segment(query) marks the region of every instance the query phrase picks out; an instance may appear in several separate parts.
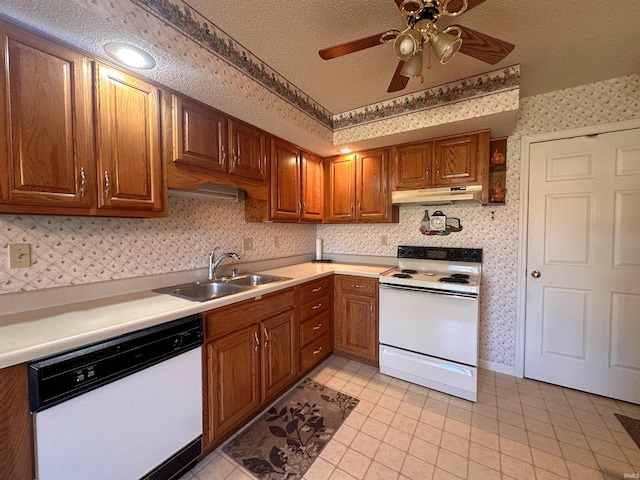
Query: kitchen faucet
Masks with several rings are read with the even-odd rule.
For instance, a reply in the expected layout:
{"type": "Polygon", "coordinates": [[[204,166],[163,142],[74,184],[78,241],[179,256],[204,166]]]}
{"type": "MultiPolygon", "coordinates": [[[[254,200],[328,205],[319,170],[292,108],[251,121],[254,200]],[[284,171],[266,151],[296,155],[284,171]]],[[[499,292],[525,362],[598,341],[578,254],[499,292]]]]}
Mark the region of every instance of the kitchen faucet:
{"type": "Polygon", "coordinates": [[[215,247],[209,255],[208,272],[208,277],[207,277],[209,281],[216,279],[216,271],[222,262],[227,258],[232,258],[238,260],[240,259],[239,255],[235,253],[231,252],[225,253],[221,255],[216,259],[215,254],[220,247],[215,247]]]}

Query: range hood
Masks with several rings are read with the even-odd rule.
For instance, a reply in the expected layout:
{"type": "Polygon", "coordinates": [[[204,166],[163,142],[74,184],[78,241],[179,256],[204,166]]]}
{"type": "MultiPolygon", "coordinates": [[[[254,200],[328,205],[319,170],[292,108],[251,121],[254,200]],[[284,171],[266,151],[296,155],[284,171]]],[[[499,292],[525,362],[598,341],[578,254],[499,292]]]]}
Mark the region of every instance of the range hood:
{"type": "Polygon", "coordinates": [[[461,186],[415,190],[395,191],[392,192],[392,203],[395,205],[434,206],[459,204],[478,205],[482,205],[482,187],[479,185],[461,186]]]}
{"type": "Polygon", "coordinates": [[[195,190],[177,189],[169,188],[169,195],[186,197],[191,198],[197,198],[214,200],[223,200],[238,203],[240,194],[239,189],[224,185],[205,183],[195,190]]]}

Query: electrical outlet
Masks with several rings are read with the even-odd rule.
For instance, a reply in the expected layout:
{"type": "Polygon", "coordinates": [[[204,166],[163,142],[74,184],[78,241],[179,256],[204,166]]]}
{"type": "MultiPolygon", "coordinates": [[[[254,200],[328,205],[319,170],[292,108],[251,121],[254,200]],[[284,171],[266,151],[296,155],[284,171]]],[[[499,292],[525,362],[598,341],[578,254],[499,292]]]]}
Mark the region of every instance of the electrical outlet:
{"type": "Polygon", "coordinates": [[[10,268],[18,268],[31,267],[31,244],[9,244],[9,258],[10,268]]]}
{"type": "Polygon", "coordinates": [[[380,239],[381,243],[381,246],[387,246],[388,244],[388,239],[386,233],[385,235],[381,235],[380,239]]]}
{"type": "Polygon", "coordinates": [[[253,238],[251,237],[246,237],[248,238],[244,238],[243,246],[243,250],[245,251],[249,251],[253,250],[253,238]]]}
{"type": "Polygon", "coordinates": [[[280,243],[278,235],[273,237],[274,241],[274,248],[278,248],[280,247],[280,243]]]}

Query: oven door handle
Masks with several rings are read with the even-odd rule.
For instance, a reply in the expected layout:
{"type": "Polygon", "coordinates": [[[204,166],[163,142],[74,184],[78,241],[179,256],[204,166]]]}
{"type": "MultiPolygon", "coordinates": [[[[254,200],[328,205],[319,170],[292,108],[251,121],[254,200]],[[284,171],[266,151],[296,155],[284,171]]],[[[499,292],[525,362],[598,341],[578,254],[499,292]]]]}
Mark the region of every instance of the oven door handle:
{"type": "Polygon", "coordinates": [[[477,295],[472,294],[468,295],[447,292],[421,288],[416,288],[405,286],[401,286],[385,284],[379,284],[380,289],[399,290],[428,294],[432,294],[457,298],[471,300],[477,300],[477,295]]]}

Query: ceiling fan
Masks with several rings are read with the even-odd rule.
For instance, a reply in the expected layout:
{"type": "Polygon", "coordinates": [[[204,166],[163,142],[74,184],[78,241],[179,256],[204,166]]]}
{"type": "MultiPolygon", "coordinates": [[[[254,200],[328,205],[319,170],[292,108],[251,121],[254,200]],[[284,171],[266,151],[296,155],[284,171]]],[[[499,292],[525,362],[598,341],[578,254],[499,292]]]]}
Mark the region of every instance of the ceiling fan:
{"type": "Polygon", "coordinates": [[[423,52],[430,46],[441,64],[446,64],[459,52],[493,65],[501,61],[515,48],[513,44],[460,25],[453,25],[441,30],[435,24],[443,16],[455,17],[481,4],[487,0],[394,0],[405,20],[407,28],[401,32],[396,29],[324,49],[319,51],[320,57],[327,60],[369,48],[380,44],[393,42],[394,52],[399,62],[387,91],[394,92],[404,89],[410,77],[422,77],[423,52]]]}

